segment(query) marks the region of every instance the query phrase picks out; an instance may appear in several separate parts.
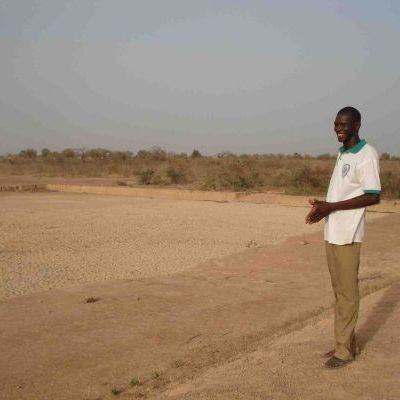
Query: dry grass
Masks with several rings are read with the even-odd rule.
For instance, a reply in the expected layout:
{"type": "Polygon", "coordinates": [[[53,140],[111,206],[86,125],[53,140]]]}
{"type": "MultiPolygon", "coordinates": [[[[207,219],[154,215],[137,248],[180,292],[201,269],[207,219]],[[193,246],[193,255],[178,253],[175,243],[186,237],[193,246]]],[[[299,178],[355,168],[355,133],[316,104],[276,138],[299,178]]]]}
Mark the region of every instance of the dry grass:
{"type": "MultiPolygon", "coordinates": [[[[170,153],[157,147],[149,151],[141,150],[135,155],[129,152],[111,151],[104,149],[80,150],[67,149],[61,152],[51,152],[44,148],[39,156],[33,149],[22,150],[18,155],[9,155],[0,157],[0,175],[31,175],[51,177],[116,177],[115,183],[122,186],[137,185],[175,186],[195,189],[244,191],[251,190],[277,190],[290,194],[322,194],[326,192],[336,157],[326,154],[314,157],[296,153],[292,155],[272,154],[237,155],[229,153],[221,153],[215,156],[203,156],[195,149],[191,155],[170,153]]],[[[400,158],[383,153],[381,161],[381,177],[385,198],[400,198],[400,158]]]]}

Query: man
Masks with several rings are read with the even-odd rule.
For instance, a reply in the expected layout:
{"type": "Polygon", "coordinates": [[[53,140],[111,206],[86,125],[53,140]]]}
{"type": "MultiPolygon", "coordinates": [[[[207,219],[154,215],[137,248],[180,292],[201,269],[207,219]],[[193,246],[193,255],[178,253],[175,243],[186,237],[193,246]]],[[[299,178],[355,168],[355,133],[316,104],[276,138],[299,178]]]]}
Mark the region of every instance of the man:
{"type": "Polygon", "coordinates": [[[359,138],[359,130],[361,126],[361,113],[353,107],[345,107],[338,112],[334,124],[334,128],[338,141],[342,143],[331,178],[326,201],[310,200],[312,207],[306,218],[306,223],[311,224],[316,223],[325,217],[325,228],[324,235],[327,259],[335,300],[334,319],[335,349],[325,354],[329,358],[325,364],[326,368],[339,368],[347,365],[354,360],[359,351],[355,334],[355,328],[358,316],[359,304],[358,271],[360,259],[360,249],[364,231],[365,207],[379,203],[381,190],[379,175],[379,157],[374,148],[359,138]]]}

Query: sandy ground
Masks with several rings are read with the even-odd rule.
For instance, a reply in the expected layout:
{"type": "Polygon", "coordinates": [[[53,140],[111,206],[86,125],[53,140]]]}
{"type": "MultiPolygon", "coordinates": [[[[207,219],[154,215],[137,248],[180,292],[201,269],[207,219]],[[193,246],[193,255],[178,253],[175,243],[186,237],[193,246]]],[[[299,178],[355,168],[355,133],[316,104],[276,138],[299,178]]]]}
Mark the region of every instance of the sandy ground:
{"type": "Polygon", "coordinates": [[[188,201],[176,201],[105,196],[47,193],[19,194],[0,195],[0,270],[2,278],[0,298],[7,297],[90,282],[153,276],[186,270],[201,262],[239,252],[251,247],[262,246],[280,243],[290,235],[317,232],[322,226],[306,226],[303,221],[307,208],[297,208],[274,205],[188,201]]]}
{"type": "Polygon", "coordinates": [[[320,400],[377,399],[394,400],[399,398],[398,366],[400,316],[399,258],[400,214],[376,214],[369,216],[360,272],[360,283],[363,295],[362,314],[358,332],[363,351],[358,360],[342,371],[325,371],[320,354],[332,347],[331,292],[320,226],[310,228],[303,224],[305,209],[267,205],[156,200],[57,194],[11,194],[0,196],[1,256],[3,298],[0,302],[0,398],[10,400],[44,400],[175,399],[184,400],[205,399],[320,400]],[[159,261],[158,268],[147,267],[149,275],[116,275],[122,265],[124,273],[132,267],[133,260],[145,260],[146,249],[151,249],[152,260],[159,261]],[[247,247],[252,239],[263,246],[247,247]],[[160,251],[169,255],[159,263],[160,251]],[[189,260],[179,264],[182,254],[189,260]]]}
{"type": "MultiPolygon", "coordinates": [[[[178,221],[175,215],[197,206],[203,215],[198,220],[210,223],[205,211],[217,208],[212,223],[243,214],[243,222],[253,208],[269,210],[275,218],[283,215],[300,221],[287,236],[263,247],[239,248],[239,252],[210,260],[176,272],[143,277],[63,286],[20,296],[12,296],[0,302],[0,343],[1,353],[0,374],[0,398],[10,400],[75,400],[140,399],[332,399],[398,399],[399,388],[395,375],[397,370],[399,289],[394,283],[399,279],[398,261],[400,254],[398,243],[400,214],[376,217],[368,223],[359,281],[364,295],[384,287],[388,288],[362,300],[363,314],[359,334],[364,350],[359,360],[343,372],[328,374],[319,355],[332,346],[330,311],[332,302],[321,232],[301,233],[303,213],[301,208],[272,208],[256,205],[178,202],[168,222],[178,221]],[[231,211],[224,215],[224,208],[231,211]]],[[[79,226],[70,237],[59,236],[59,241],[73,244],[73,237],[78,235],[77,250],[84,239],[90,243],[91,231],[79,232],[85,227],[80,216],[87,216],[92,221],[109,210],[108,222],[115,221],[115,211],[123,207],[114,230],[127,219],[126,212],[139,205],[136,199],[97,198],[93,196],[36,195],[7,195],[1,199],[18,216],[19,233],[33,249],[39,242],[49,252],[56,243],[57,234],[41,236],[36,224],[53,223],[57,215],[60,222],[79,226]],[[22,236],[30,226],[30,236],[22,236]]],[[[148,214],[157,209],[165,211],[166,205],[173,206],[169,201],[150,202],[148,214]]],[[[75,253],[69,249],[67,258],[75,253]]]]}
{"type": "Polygon", "coordinates": [[[400,284],[375,293],[364,300],[359,322],[359,335],[362,339],[363,351],[356,361],[344,369],[333,371],[320,368],[325,360],[320,356],[333,346],[330,339],[326,334],[332,332],[333,318],[327,318],[317,322],[312,322],[301,330],[282,336],[271,342],[261,343],[256,351],[224,364],[210,369],[196,379],[168,390],[164,394],[153,397],[158,399],[191,400],[246,400],[250,399],[265,400],[324,400],[351,399],[374,400],[398,400],[400,396],[400,385],[399,380],[400,360],[399,356],[400,340],[398,333],[400,326],[400,284]]]}

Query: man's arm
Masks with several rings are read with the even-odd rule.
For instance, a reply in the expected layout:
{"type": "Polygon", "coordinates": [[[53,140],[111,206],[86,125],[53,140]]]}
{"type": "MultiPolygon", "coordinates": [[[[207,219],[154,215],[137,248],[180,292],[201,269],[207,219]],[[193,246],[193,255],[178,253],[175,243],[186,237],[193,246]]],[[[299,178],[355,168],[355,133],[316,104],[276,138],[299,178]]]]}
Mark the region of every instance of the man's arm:
{"type": "Polygon", "coordinates": [[[361,208],[380,203],[380,195],[373,193],[366,193],[354,198],[342,201],[336,202],[331,202],[321,201],[316,199],[308,200],[312,206],[311,210],[306,217],[305,223],[310,224],[316,223],[334,211],[361,208]]]}

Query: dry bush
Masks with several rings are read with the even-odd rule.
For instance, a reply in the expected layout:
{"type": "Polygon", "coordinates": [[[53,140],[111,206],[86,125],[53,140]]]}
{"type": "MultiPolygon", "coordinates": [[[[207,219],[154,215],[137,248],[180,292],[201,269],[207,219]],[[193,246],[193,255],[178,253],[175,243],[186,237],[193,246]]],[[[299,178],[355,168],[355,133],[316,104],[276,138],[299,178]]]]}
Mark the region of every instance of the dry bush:
{"type": "Polygon", "coordinates": [[[153,183],[155,172],[153,169],[147,168],[147,169],[135,171],[135,174],[139,177],[139,181],[141,184],[145,184],[148,185],[153,183]]]}
{"type": "Polygon", "coordinates": [[[171,165],[166,169],[166,174],[172,184],[184,184],[188,182],[187,175],[187,168],[186,168],[182,165],[171,165]]]}
{"type": "Polygon", "coordinates": [[[381,181],[383,192],[384,195],[389,198],[400,198],[400,175],[398,172],[396,173],[392,171],[385,171],[381,173],[381,181]]]}
{"type": "Polygon", "coordinates": [[[327,168],[316,168],[312,169],[307,165],[303,165],[301,168],[293,171],[290,179],[288,187],[288,191],[297,194],[305,194],[314,193],[316,194],[325,193],[328,187],[330,178],[330,170],[327,168]]]}
{"type": "Polygon", "coordinates": [[[208,166],[203,182],[202,189],[225,190],[244,191],[257,188],[262,185],[262,179],[259,172],[248,158],[243,158],[232,155],[219,156],[219,160],[208,166]]]}
{"type": "MultiPolygon", "coordinates": [[[[123,181],[119,178],[129,179],[130,184],[137,181],[137,184],[162,186],[171,185],[193,189],[246,191],[255,190],[277,190],[293,194],[325,194],[336,158],[326,153],[315,157],[295,153],[291,155],[271,154],[236,155],[228,152],[220,153],[215,156],[204,156],[195,149],[189,157],[186,153],[175,154],[154,146],[151,150],[141,150],[135,155],[128,151],[112,151],[105,149],[66,149],[61,152],[53,152],[44,148],[39,155],[32,149],[23,150],[19,154],[0,157],[0,174],[5,175],[19,174],[54,177],[116,177],[116,183],[123,181]]],[[[388,198],[400,198],[400,158],[384,154],[381,160],[381,176],[384,196],[388,198]]]]}

